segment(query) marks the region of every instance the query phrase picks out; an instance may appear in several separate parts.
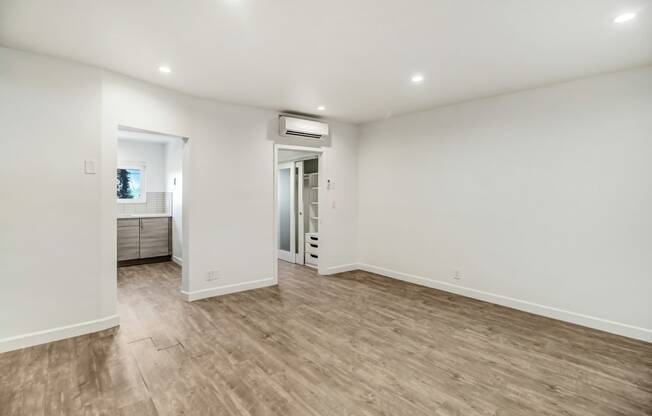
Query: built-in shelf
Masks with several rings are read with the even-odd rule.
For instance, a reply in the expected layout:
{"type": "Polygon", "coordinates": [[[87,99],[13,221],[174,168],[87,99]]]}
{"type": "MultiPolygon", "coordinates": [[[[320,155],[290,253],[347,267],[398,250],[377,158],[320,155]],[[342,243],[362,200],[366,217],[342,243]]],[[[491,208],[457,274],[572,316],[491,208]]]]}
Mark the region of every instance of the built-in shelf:
{"type": "MultiPolygon", "coordinates": [[[[319,207],[320,209],[319,198],[321,192],[319,184],[320,177],[319,172],[305,172],[301,175],[303,178],[302,184],[303,188],[303,200],[304,216],[302,219],[304,222],[304,233],[309,234],[317,235],[319,231],[319,207]]],[[[315,264],[318,260],[311,261],[305,256],[305,262],[315,264]]]]}

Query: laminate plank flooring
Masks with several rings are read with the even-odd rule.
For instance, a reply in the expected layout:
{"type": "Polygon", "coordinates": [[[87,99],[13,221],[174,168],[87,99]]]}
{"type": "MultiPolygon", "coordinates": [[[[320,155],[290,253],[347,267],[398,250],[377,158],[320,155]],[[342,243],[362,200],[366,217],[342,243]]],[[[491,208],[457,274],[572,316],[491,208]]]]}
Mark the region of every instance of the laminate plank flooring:
{"type": "Polygon", "coordinates": [[[361,415],[576,415],[581,416],[652,415],[652,344],[637,341],[362,272],[349,272],[322,278],[311,269],[281,262],[279,286],[188,303],[179,295],[180,268],[171,262],[119,268],[118,287],[121,327],[0,355],[0,415],[143,415],[247,415],[361,415]]]}

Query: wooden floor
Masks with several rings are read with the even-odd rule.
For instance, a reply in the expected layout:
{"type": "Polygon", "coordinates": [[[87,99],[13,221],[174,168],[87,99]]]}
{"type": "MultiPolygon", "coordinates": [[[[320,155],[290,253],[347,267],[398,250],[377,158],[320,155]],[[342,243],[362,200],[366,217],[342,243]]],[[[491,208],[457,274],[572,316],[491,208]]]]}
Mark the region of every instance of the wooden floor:
{"type": "Polygon", "coordinates": [[[119,270],[119,298],[120,328],[0,355],[0,415],[348,415],[652,415],[652,345],[365,273],[353,272],[322,278],[309,268],[281,263],[279,286],[189,303],[183,301],[179,293],[180,269],[172,263],[127,267],[119,270]]]}

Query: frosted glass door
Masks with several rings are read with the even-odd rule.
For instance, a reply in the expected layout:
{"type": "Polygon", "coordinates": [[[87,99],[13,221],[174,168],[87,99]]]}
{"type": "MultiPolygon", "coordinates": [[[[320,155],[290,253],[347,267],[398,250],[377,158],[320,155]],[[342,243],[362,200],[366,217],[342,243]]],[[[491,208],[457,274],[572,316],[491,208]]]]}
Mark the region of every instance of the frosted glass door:
{"type": "Polygon", "coordinates": [[[290,177],[291,169],[279,169],[278,200],[279,224],[279,249],[285,251],[290,251],[291,230],[290,225],[291,219],[290,188],[291,190],[290,177]]]}
{"type": "Polygon", "coordinates": [[[278,215],[278,257],[283,260],[295,263],[295,233],[294,229],[295,225],[295,201],[295,192],[294,188],[295,178],[295,168],[293,162],[279,164],[278,171],[278,176],[277,197],[278,205],[277,209],[278,215]]]}

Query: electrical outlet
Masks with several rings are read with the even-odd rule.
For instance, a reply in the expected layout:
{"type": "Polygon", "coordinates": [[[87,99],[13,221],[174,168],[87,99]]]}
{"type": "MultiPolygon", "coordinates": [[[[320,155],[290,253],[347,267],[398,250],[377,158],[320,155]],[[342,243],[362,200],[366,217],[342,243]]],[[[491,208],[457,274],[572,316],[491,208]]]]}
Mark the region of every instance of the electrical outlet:
{"type": "Polygon", "coordinates": [[[219,279],[220,275],[219,271],[215,270],[213,271],[209,271],[206,276],[206,281],[214,281],[219,279]]]}
{"type": "Polygon", "coordinates": [[[453,271],[453,279],[456,280],[461,280],[462,278],[462,276],[461,271],[456,269],[456,270],[453,271]]]}

